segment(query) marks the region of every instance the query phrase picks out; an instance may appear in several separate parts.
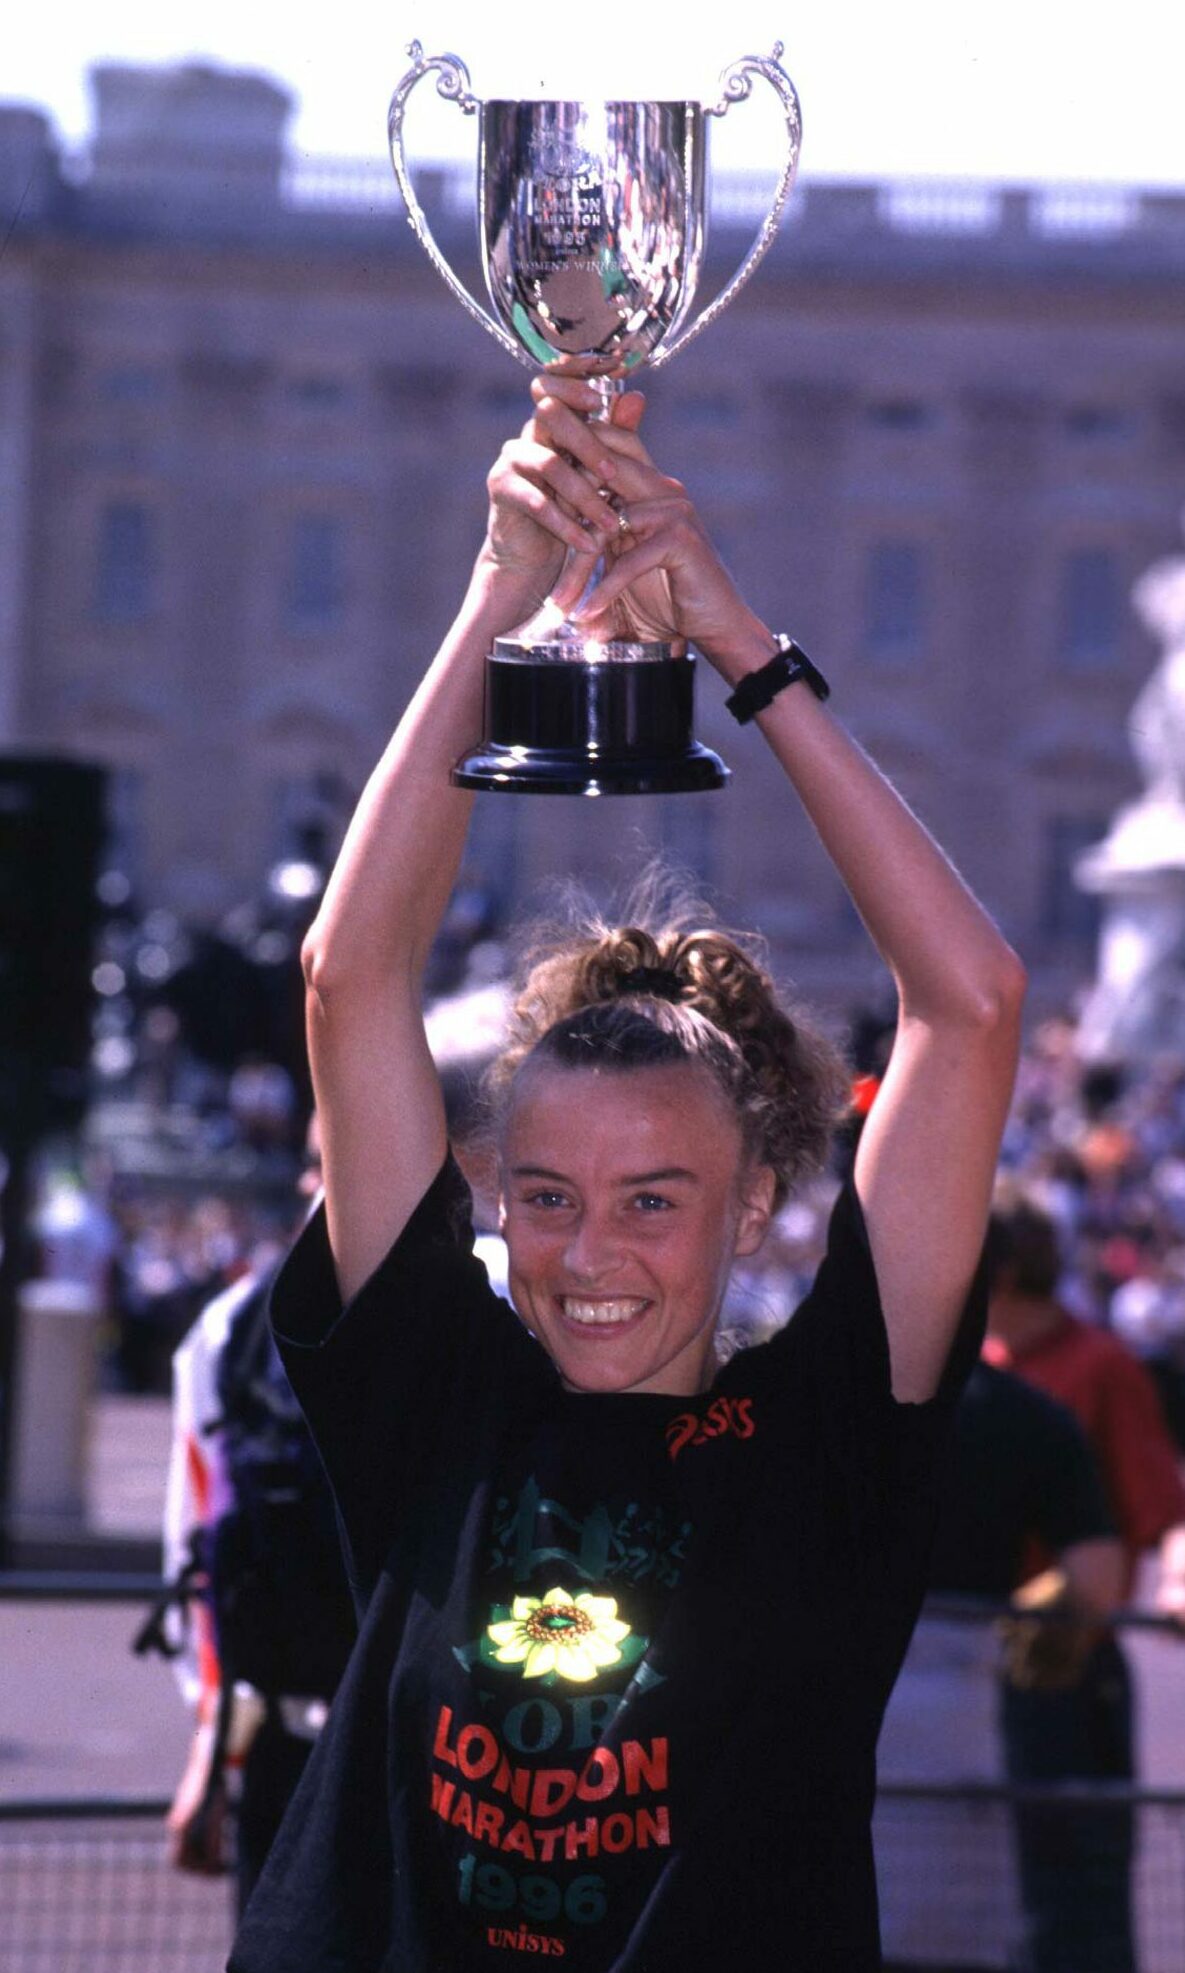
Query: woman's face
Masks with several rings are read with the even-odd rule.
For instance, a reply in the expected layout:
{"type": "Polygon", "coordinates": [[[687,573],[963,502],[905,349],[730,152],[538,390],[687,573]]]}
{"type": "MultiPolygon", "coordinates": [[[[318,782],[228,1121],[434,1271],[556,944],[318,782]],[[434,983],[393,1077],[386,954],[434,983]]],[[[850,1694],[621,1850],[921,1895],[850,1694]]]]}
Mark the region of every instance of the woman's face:
{"type": "Polygon", "coordinates": [[[708,1072],[691,1063],[617,1072],[538,1063],[525,1068],[518,1079],[502,1147],[502,1226],[509,1253],[510,1289],[520,1317],[552,1356],[567,1387],[588,1392],[649,1391],[691,1396],[711,1382],[716,1321],[733,1259],[756,1250],[769,1224],[774,1174],[745,1158],[738,1120],[708,1072]]]}

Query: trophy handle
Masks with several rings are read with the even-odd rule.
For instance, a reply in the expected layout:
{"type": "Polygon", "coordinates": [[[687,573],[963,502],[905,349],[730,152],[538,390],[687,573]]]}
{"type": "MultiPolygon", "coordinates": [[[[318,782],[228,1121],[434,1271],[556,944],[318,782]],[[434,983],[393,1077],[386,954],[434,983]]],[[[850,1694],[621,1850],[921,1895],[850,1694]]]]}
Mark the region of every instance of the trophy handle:
{"type": "Polygon", "coordinates": [[[433,71],[438,72],[437,93],[447,100],[455,101],[465,115],[472,116],[480,105],[471,90],[468,69],[460,59],[448,53],[426,59],[420,41],[412,41],[405,49],[413,64],[395,89],[388,112],[389,147],[394,171],[405,205],[408,222],[435,268],[469,315],[509,353],[528,367],[536,367],[518,343],[483,309],[457,277],[437,245],[414,190],[403,148],[403,123],[407,103],[414,88],[433,71]]]}
{"type": "Polygon", "coordinates": [[[764,78],[775,89],[785,113],[788,151],[770,209],[743,263],[726,287],[686,330],[664,345],[649,358],[648,368],[657,369],[710,325],[750,279],[772,244],[795,177],[801,144],[801,114],[798,95],[790,78],[779,64],[785,44],[776,42],[770,57],[744,56],[722,72],[723,93],[718,104],[705,110],[708,116],[724,117],[731,105],[751,97],[754,75],[764,78]]]}

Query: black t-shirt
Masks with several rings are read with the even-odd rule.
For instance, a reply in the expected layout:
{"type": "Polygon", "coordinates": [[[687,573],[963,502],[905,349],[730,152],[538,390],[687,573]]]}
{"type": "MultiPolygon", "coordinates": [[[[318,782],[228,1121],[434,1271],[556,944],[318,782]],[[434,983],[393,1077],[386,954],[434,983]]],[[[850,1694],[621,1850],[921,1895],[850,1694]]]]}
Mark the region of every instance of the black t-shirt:
{"type": "Polygon", "coordinates": [[[974,1367],[957,1408],[941,1491],[942,1499],[930,1583],[934,1591],[1005,1599],[1017,1587],[1036,1541],[1052,1555],[1076,1543],[1113,1535],[1096,1461],[1080,1424],[1067,1407],[1013,1375],[982,1362],[974,1367]]]}
{"type": "Polygon", "coordinates": [[[308,1414],[336,1491],[351,1579],[364,1614],[359,1641],[327,1725],[235,1943],[230,1973],[453,1973],[513,1967],[528,1956],[564,1959],[574,1973],[685,1973],[733,1964],[788,1973],[863,1973],[880,1965],[870,1830],[876,1733],[923,1595],[942,1433],[983,1326],[978,1283],[938,1398],[918,1407],[894,1402],[872,1259],[855,1193],[841,1192],[813,1290],[775,1340],[734,1356],[702,1396],[573,1394],[470,1254],[469,1193],[450,1160],[377,1273],[341,1313],[323,1215],[312,1220],[282,1272],[272,1306],[287,1370],[308,1414]]]}

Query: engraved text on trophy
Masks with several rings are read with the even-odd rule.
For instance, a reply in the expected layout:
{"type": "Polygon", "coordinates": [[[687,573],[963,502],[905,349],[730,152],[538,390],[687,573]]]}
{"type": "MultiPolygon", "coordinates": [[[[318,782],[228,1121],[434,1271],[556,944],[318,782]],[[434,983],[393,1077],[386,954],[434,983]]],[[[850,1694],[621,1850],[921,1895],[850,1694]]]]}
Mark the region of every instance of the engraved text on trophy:
{"type": "Polygon", "coordinates": [[[596,160],[586,152],[551,136],[536,141],[532,146],[533,186],[538,230],[545,255],[519,269],[526,275],[549,276],[562,266],[570,272],[596,273],[600,264],[594,249],[603,229],[604,203],[601,170],[596,160]]]}
{"type": "Polygon", "coordinates": [[[619,357],[632,366],[653,351],[674,325],[693,289],[702,225],[699,206],[689,197],[683,105],[677,104],[496,104],[488,105],[483,164],[486,265],[492,295],[503,319],[532,354],[546,361],[562,353],[619,357]]]}

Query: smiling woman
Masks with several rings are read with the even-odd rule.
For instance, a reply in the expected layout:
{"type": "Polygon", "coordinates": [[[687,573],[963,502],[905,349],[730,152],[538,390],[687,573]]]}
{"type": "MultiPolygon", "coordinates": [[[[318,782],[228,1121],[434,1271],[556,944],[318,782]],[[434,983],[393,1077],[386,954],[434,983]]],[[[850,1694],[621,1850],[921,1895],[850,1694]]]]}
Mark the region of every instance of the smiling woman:
{"type": "Polygon", "coordinates": [[[688,1063],[631,1072],[537,1067],[514,1102],[504,1145],[503,1229],[509,1251],[511,1295],[521,1318],[546,1349],[567,1389],[654,1392],[690,1395],[706,1387],[718,1312],[734,1258],[755,1251],[768,1225],[773,1182],[769,1169],[749,1167],[736,1121],[703,1071],[688,1063]],[[583,1119],[579,1140],[573,1144],[571,1122],[574,1106],[583,1119]]]}
{"type": "Polygon", "coordinates": [[[739,938],[697,922],[688,907],[661,912],[658,886],[649,884],[648,923],[553,930],[536,941],[505,1046],[489,1075],[514,1304],[572,1389],[696,1393],[710,1383],[717,1319],[733,1263],[757,1250],[788,1190],[818,1169],[847,1098],[842,1060],[805,1013],[783,1009],[768,975],[739,938]]]}
{"type": "Polygon", "coordinates": [[[643,399],[628,392],[596,423],[597,394],[577,376],[552,372],[534,383],[534,416],[489,474],[489,528],[463,608],[365,792],[305,949],[310,1045],[323,1133],[327,1197],[282,1271],[272,1302],[277,1341],[330,1473],[363,1627],[350,1669],[236,1942],[230,1973],[489,1973],[511,1952],[563,1957],[573,1973],[715,1973],[726,1965],[869,1973],[880,1964],[870,1835],[876,1731],[922,1598],[942,1436],[983,1322],[977,1267],[1016,1052],[1022,987],[1018,964],[933,842],[821,703],[826,688],[742,602],[680,485],[657,472],[638,435],[643,399]],[[618,610],[647,633],[693,641],[761,729],[890,968],[900,1003],[894,1053],[834,1210],[819,1276],[774,1340],[717,1362],[716,1322],[733,1261],[755,1252],[786,1193],[820,1167],[845,1096],[843,1067],[802,1010],[787,1008],[747,944],[696,917],[632,911],[626,925],[564,930],[530,955],[491,1095],[512,1304],[496,1295],[473,1251],[470,1196],[451,1152],[420,1005],[424,966],[461,860],[471,802],[447,773],[479,728],[484,651],[550,595],[604,636],[618,610]],[[592,597],[576,605],[602,547],[608,568],[592,597]]]}

